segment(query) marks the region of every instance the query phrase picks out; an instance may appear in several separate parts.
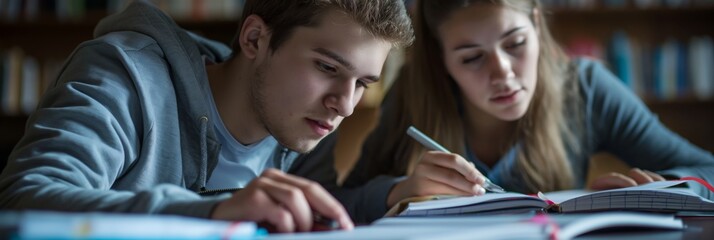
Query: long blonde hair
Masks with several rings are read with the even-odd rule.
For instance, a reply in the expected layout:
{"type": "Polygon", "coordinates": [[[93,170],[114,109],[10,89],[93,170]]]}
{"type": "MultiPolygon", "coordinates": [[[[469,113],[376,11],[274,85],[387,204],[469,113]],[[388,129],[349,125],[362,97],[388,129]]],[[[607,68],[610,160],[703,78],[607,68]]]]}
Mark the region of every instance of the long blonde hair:
{"type": "Polygon", "coordinates": [[[461,97],[458,87],[445,68],[440,44],[435,30],[448,15],[455,10],[474,4],[495,4],[511,8],[529,15],[539,31],[540,51],[538,62],[537,86],[531,103],[524,117],[517,122],[517,132],[513,142],[520,141],[516,167],[526,185],[523,190],[530,192],[562,190],[573,186],[573,172],[567,159],[566,144],[572,149],[577,150],[576,138],[574,133],[570,131],[564,115],[567,109],[565,100],[577,102],[579,98],[577,87],[577,81],[569,68],[569,60],[549,33],[543,14],[532,15],[534,8],[542,13],[539,1],[498,0],[422,0],[417,3],[417,12],[413,20],[415,27],[416,39],[412,49],[410,63],[393,87],[397,98],[395,112],[387,114],[397,114],[397,126],[393,128],[394,133],[385,133],[384,141],[380,150],[371,152],[372,156],[362,156],[374,159],[394,159],[393,163],[388,161],[367,165],[371,175],[386,174],[398,175],[409,174],[413,166],[426,150],[411,139],[405,138],[403,132],[409,125],[413,125],[455,153],[466,156],[463,118],[459,112],[461,97]]]}

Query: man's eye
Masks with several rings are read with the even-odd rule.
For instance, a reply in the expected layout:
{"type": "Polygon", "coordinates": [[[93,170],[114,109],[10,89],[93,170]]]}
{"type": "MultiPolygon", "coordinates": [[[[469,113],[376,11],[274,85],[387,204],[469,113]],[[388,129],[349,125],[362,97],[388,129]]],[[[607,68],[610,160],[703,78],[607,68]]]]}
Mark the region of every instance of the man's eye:
{"type": "Polygon", "coordinates": [[[316,61],[316,65],[319,70],[322,71],[332,73],[334,73],[338,70],[333,66],[328,64],[320,61],[316,61]]]}

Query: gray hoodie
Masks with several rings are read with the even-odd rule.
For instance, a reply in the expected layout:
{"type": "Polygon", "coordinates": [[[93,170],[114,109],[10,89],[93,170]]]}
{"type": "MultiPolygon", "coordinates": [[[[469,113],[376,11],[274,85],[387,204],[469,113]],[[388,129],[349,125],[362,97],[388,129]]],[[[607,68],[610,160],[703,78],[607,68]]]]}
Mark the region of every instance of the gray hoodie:
{"type": "MultiPolygon", "coordinates": [[[[94,30],[95,39],[83,43],[72,53],[54,85],[47,90],[36,111],[28,120],[24,136],[14,149],[0,178],[0,209],[41,209],[71,211],[101,211],[175,214],[207,218],[216,203],[225,199],[230,195],[202,198],[196,193],[204,186],[216,164],[220,145],[216,140],[212,125],[215,120],[209,118],[211,94],[205,69],[205,63],[226,61],[230,56],[231,50],[223,44],[198,37],[180,28],[164,13],[147,3],[135,1],[124,12],[103,19],[94,30]]],[[[318,168],[297,160],[291,166],[292,173],[331,178],[330,176],[313,170],[318,168]]]]}

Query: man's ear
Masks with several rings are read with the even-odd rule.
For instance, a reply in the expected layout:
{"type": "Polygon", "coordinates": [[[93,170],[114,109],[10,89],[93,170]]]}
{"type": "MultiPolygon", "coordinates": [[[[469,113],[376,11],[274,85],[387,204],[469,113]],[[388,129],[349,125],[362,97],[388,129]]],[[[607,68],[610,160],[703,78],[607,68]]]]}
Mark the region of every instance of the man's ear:
{"type": "Polygon", "coordinates": [[[260,48],[268,48],[266,39],[269,33],[268,27],[262,19],[262,18],[256,15],[249,15],[245,20],[242,25],[239,37],[237,40],[239,45],[241,49],[241,53],[251,60],[257,57],[261,50],[266,50],[260,48]]]}

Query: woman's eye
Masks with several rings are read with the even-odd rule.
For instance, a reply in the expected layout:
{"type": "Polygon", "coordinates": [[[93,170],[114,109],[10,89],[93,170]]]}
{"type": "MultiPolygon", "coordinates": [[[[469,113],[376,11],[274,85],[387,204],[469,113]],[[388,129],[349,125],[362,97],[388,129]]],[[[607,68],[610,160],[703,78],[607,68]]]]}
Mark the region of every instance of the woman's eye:
{"type": "Polygon", "coordinates": [[[478,54],[480,55],[477,55],[473,57],[469,57],[462,60],[463,65],[464,64],[468,64],[476,61],[480,59],[481,59],[482,55],[483,54],[478,54]]]}
{"type": "Polygon", "coordinates": [[[512,49],[517,48],[525,44],[526,42],[526,41],[524,38],[523,40],[516,42],[508,46],[509,49],[512,49]]]}
{"type": "Polygon", "coordinates": [[[319,70],[325,72],[334,73],[338,70],[333,66],[331,65],[320,61],[316,61],[316,65],[319,70]]]}
{"type": "Polygon", "coordinates": [[[362,80],[357,80],[356,83],[358,87],[361,87],[367,89],[368,87],[368,83],[362,80]]]}

